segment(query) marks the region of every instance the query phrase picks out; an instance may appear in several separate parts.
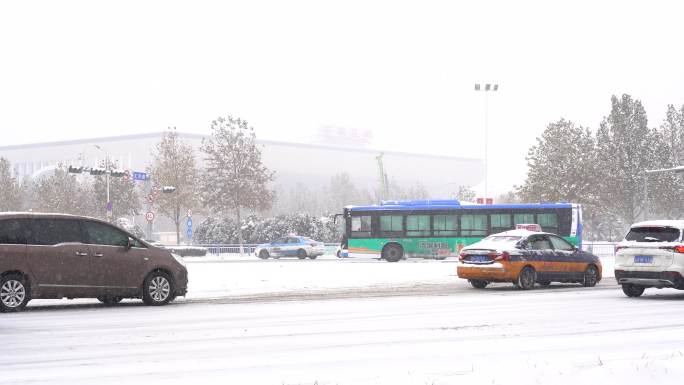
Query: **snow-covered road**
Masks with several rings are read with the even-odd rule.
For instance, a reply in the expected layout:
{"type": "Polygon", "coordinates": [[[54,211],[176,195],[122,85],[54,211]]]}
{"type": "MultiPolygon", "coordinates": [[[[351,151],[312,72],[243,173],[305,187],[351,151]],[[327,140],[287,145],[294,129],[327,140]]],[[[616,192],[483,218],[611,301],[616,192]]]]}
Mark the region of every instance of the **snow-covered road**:
{"type": "MultiPolygon", "coordinates": [[[[138,301],[131,301],[109,309],[89,302],[37,304],[18,314],[0,314],[0,369],[0,383],[15,384],[332,384],[595,384],[678,383],[684,372],[684,293],[672,290],[649,290],[643,298],[627,299],[609,279],[597,288],[563,285],[526,292],[501,284],[482,291],[470,289],[464,281],[432,282],[424,276],[414,287],[439,287],[438,291],[413,292],[406,281],[400,285],[411,295],[368,297],[373,288],[344,289],[319,287],[302,297],[300,292],[285,290],[281,299],[268,290],[258,293],[253,290],[219,299],[200,294],[165,307],[145,307],[138,301]],[[247,297],[263,300],[232,303],[231,299],[247,297]]],[[[301,264],[294,261],[268,266],[305,266],[339,284],[327,265],[346,271],[348,265],[330,262],[301,264]]],[[[424,275],[440,263],[415,263],[425,267],[424,275]]],[[[411,264],[376,264],[386,267],[411,264]]],[[[239,266],[243,264],[224,263],[219,266],[239,266]]],[[[395,282],[403,281],[395,271],[395,282]]]]}

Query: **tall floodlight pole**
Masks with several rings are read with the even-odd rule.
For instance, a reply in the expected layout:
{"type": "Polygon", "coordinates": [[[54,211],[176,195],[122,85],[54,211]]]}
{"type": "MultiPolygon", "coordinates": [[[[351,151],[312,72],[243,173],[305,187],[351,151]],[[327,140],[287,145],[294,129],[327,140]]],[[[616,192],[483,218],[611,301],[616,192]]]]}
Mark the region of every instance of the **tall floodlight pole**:
{"type": "Polygon", "coordinates": [[[484,91],[485,106],[484,127],[484,170],[484,195],[485,201],[488,197],[488,96],[489,92],[493,92],[498,91],[498,84],[494,84],[488,83],[484,84],[484,88],[482,88],[480,83],[475,83],[475,91],[484,91]]]}
{"type": "Polygon", "coordinates": [[[684,173],[684,166],[679,166],[671,168],[664,169],[644,170],[644,185],[643,208],[643,219],[646,220],[648,219],[648,202],[649,204],[648,195],[648,175],[652,174],[668,172],[680,173],[684,173]]]}

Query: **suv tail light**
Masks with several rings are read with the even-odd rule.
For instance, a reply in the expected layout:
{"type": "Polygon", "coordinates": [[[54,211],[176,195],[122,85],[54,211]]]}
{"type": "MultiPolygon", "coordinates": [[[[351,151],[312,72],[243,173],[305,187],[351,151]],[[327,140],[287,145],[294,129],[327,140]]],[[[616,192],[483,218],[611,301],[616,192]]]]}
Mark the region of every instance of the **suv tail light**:
{"type": "Polygon", "coordinates": [[[615,252],[616,254],[619,250],[623,249],[625,249],[628,247],[626,246],[622,246],[616,245],[615,248],[615,252]]]}
{"type": "Polygon", "coordinates": [[[666,246],[660,247],[660,249],[669,250],[671,250],[675,252],[676,253],[684,253],[684,245],[679,245],[675,246],[666,246]]]}

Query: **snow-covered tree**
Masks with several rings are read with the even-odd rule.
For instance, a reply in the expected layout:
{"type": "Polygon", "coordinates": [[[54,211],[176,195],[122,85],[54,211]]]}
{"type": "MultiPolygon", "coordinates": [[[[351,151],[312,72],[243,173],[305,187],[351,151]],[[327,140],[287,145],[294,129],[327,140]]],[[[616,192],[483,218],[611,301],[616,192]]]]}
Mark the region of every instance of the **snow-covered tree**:
{"type": "MultiPolygon", "coordinates": [[[[133,180],[129,178],[109,176],[109,198],[112,203],[112,213],[114,218],[132,215],[137,215],[141,213],[141,204],[140,195],[133,180]]],[[[91,177],[86,175],[83,183],[90,183],[90,186],[84,186],[94,193],[93,209],[90,215],[104,219],[106,219],[107,189],[107,176],[102,175],[91,177]]],[[[103,162],[100,167],[112,169],[117,169],[116,165],[111,164],[107,167],[103,162]]]]}
{"type": "Polygon", "coordinates": [[[333,213],[341,213],[343,208],[348,205],[357,205],[363,203],[360,193],[352,181],[348,173],[339,173],[332,176],[329,183],[324,192],[328,199],[326,207],[328,212],[333,213]]]}
{"type": "Polygon", "coordinates": [[[178,244],[180,244],[180,226],[185,218],[188,209],[196,209],[199,205],[198,193],[199,189],[199,172],[196,165],[194,150],[190,145],[179,138],[174,128],[164,133],[161,140],[156,146],[152,154],[153,158],[153,163],[150,169],[154,186],[161,188],[161,186],[172,186],[177,189],[171,193],[159,194],[154,203],[155,210],[171,219],[175,226],[178,244]]]}
{"type": "Polygon", "coordinates": [[[36,210],[44,212],[51,212],[84,215],[92,215],[93,205],[93,192],[86,186],[80,183],[75,175],[69,174],[64,166],[59,166],[52,175],[43,178],[37,182],[36,193],[36,210]]]}
{"type": "Polygon", "coordinates": [[[460,201],[465,202],[474,202],[476,199],[476,193],[470,186],[464,185],[459,185],[456,192],[454,195],[455,198],[460,201]]]}
{"type": "Polygon", "coordinates": [[[531,147],[526,158],[528,167],[527,177],[523,185],[518,188],[517,193],[525,202],[560,201],[567,201],[583,203],[596,203],[597,198],[595,174],[595,141],[590,131],[585,128],[576,126],[573,122],[562,119],[548,125],[546,129],[537,140],[537,144],[531,147]]]}
{"type": "MultiPolygon", "coordinates": [[[[673,172],[648,174],[648,211],[652,217],[674,219],[684,217],[684,177],[677,175],[673,172]]],[[[667,110],[666,117],[660,127],[655,134],[652,148],[655,161],[655,168],[669,168],[684,165],[684,106],[678,111],[670,104],[667,110]]]]}
{"type": "MultiPolygon", "coordinates": [[[[249,210],[262,211],[270,208],[274,199],[274,192],[269,189],[269,184],[274,178],[274,174],[263,165],[261,158],[261,150],[256,142],[254,131],[245,120],[229,116],[225,118],[221,117],[212,122],[211,129],[211,136],[203,140],[201,149],[205,155],[205,169],[201,176],[201,197],[204,206],[212,208],[222,213],[235,215],[237,223],[242,226],[242,210],[249,210]]],[[[241,227],[238,227],[238,243],[243,244],[241,227]]]]}
{"type": "Polygon", "coordinates": [[[21,185],[17,183],[16,178],[12,175],[11,168],[11,163],[6,158],[0,158],[0,211],[17,211],[21,209],[22,205],[22,192],[21,185]]]}
{"type": "Polygon", "coordinates": [[[602,206],[622,220],[627,225],[633,223],[643,214],[644,204],[644,171],[658,167],[654,154],[655,130],[649,129],[645,110],[640,100],[635,100],[629,95],[625,94],[620,98],[613,96],[611,100],[612,106],[610,114],[603,120],[597,133],[597,188],[601,196],[600,201],[602,206]]]}

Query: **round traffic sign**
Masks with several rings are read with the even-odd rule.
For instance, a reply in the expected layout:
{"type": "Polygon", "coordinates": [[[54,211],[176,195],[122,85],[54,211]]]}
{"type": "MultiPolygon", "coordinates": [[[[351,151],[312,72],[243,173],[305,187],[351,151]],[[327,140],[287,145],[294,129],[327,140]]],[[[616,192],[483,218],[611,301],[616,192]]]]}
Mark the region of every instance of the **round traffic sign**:
{"type": "Polygon", "coordinates": [[[155,214],[151,211],[150,211],[145,214],[145,218],[148,222],[152,222],[154,220],[155,216],[155,214]]]}

